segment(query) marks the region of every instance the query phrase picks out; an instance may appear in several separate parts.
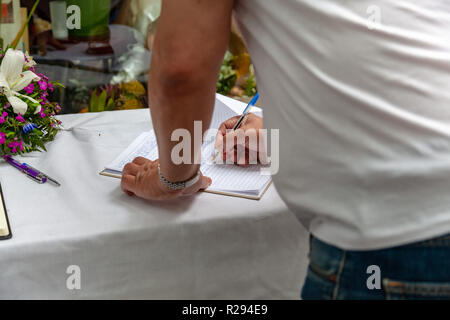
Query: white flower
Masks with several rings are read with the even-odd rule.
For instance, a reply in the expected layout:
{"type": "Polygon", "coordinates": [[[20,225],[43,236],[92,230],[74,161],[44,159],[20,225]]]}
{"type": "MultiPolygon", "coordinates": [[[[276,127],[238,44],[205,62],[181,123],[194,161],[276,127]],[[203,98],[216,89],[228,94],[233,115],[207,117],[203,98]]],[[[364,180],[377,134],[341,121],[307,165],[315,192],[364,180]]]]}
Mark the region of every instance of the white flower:
{"type": "MultiPolygon", "coordinates": [[[[28,108],[28,104],[18,97],[26,98],[34,103],[39,103],[31,97],[18,93],[33,81],[39,81],[41,78],[31,71],[23,71],[23,68],[26,61],[23,53],[18,50],[8,49],[0,66],[0,85],[3,89],[3,91],[16,114],[20,113],[20,114],[24,115],[28,108]]],[[[41,107],[39,106],[36,111],[36,113],[40,111],[41,107]]]]}
{"type": "Polygon", "coordinates": [[[24,54],[26,62],[25,60],[24,68],[25,67],[30,68],[35,66],[37,63],[34,61],[32,55],[31,57],[27,51],[24,54]]]}

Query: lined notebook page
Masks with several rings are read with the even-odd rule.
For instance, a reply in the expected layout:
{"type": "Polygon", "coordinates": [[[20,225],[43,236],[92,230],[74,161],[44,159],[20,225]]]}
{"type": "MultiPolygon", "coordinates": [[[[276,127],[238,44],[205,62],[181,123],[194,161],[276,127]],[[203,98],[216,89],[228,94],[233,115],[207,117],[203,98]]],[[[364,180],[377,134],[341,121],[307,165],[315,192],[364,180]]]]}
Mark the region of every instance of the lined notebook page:
{"type": "Polygon", "coordinates": [[[233,164],[217,163],[212,163],[211,159],[213,158],[215,153],[214,144],[214,140],[205,143],[202,147],[202,159],[201,170],[204,176],[211,177],[212,181],[210,188],[215,190],[230,191],[242,191],[246,192],[257,193],[265,187],[270,180],[271,177],[260,175],[260,165],[253,165],[245,167],[241,167],[233,164]]]}
{"type": "Polygon", "coordinates": [[[219,100],[216,99],[215,106],[210,126],[210,128],[213,128],[218,129],[222,122],[234,116],[238,115],[238,114],[229,108],[229,107],[219,100]]]}
{"type": "Polygon", "coordinates": [[[130,146],[126,149],[111,163],[104,168],[121,173],[123,169],[126,164],[133,161],[137,157],[142,157],[146,158],[150,160],[154,160],[158,158],[158,152],[156,140],[153,130],[151,131],[142,133],[134,140],[130,146]]]}

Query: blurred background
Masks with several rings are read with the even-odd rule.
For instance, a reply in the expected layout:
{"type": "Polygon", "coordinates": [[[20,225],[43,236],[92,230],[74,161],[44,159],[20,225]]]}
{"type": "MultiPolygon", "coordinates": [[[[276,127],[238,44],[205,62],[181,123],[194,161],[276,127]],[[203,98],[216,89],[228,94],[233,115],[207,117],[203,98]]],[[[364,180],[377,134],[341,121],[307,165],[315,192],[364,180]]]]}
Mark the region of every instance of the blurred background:
{"type": "MultiPolygon", "coordinates": [[[[147,107],[147,82],[154,36],[157,31],[162,0],[1,0],[0,45],[5,46],[13,41],[15,36],[30,15],[28,26],[17,44],[17,48],[30,53],[37,63],[36,72],[45,74],[52,80],[59,80],[65,87],[55,90],[51,99],[60,102],[62,113],[81,113],[143,108],[147,107]]],[[[256,83],[250,58],[237,26],[233,21],[228,51],[226,52],[217,83],[217,92],[247,102],[256,92],[256,83]]]]}

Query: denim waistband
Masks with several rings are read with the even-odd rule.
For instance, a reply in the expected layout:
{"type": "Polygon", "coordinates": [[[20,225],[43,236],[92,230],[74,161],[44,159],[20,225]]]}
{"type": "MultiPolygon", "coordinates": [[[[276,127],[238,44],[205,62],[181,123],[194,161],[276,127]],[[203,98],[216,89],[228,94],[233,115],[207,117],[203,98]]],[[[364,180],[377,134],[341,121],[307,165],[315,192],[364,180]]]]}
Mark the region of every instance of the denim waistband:
{"type": "MultiPolygon", "coordinates": [[[[425,240],[390,248],[390,249],[412,247],[450,247],[450,232],[448,234],[425,240]]],[[[310,234],[310,249],[314,242],[318,249],[325,249],[333,251],[336,253],[345,251],[347,250],[340,249],[332,245],[326,243],[317,238],[310,234]]],[[[379,249],[382,250],[384,249],[379,249]]]]}

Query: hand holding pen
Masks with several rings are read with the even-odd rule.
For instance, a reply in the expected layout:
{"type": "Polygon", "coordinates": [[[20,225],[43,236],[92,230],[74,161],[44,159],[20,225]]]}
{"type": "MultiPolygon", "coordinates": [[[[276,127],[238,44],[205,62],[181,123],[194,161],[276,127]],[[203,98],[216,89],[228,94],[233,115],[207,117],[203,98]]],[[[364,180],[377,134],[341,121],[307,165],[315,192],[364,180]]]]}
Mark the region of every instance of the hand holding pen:
{"type": "MultiPolygon", "coordinates": [[[[254,106],[259,98],[259,93],[256,93],[256,94],[251,100],[244,110],[242,114],[239,118],[235,124],[232,129],[234,131],[238,129],[242,124],[248,114],[253,106],[254,106]]],[[[217,157],[220,152],[219,150],[216,150],[215,154],[212,159],[213,162],[217,157]]]]}
{"type": "MultiPolygon", "coordinates": [[[[218,154],[222,153],[222,160],[228,163],[234,163],[243,166],[250,164],[258,164],[256,163],[266,164],[267,160],[264,143],[263,119],[255,114],[249,112],[251,107],[247,107],[242,115],[230,118],[222,123],[218,129],[219,131],[216,137],[215,146],[216,153],[213,159],[216,159],[218,154]]],[[[250,105],[254,105],[253,104],[259,96],[255,96],[250,105]]]]}

